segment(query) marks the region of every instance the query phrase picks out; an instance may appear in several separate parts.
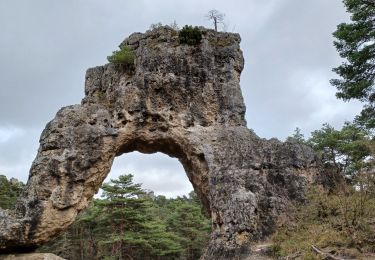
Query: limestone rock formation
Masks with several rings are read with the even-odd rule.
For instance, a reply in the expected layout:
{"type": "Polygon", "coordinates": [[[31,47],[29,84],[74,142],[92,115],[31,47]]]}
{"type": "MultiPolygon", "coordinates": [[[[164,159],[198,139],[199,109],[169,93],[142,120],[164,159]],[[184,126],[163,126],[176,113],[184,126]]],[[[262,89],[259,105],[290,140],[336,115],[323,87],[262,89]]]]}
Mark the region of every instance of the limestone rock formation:
{"type": "Polygon", "coordinates": [[[0,260],[66,260],[53,254],[47,253],[31,253],[29,254],[12,254],[0,256],[0,260]]]}
{"type": "Polygon", "coordinates": [[[244,62],[238,34],[218,32],[203,29],[203,40],[197,47],[179,44],[177,32],[168,27],[161,27],[154,30],[130,35],[122,44],[128,44],[135,54],[135,67],[110,64],[88,69],[86,75],[85,96],[81,104],[62,108],[47,125],[40,138],[40,148],[31,168],[28,183],[14,210],[10,211],[0,210],[0,252],[28,251],[44,243],[64,230],[73,222],[79,212],[87,206],[109,172],[114,158],[124,153],[135,151],[146,153],[161,152],[179,159],[204,206],[211,215],[213,230],[210,243],[202,259],[245,259],[250,253],[250,243],[271,234],[277,226],[280,219],[292,203],[303,200],[307,183],[324,181],[317,158],[311,149],[290,140],[284,143],[277,140],[263,140],[245,126],[245,108],[239,84],[244,62]]]}

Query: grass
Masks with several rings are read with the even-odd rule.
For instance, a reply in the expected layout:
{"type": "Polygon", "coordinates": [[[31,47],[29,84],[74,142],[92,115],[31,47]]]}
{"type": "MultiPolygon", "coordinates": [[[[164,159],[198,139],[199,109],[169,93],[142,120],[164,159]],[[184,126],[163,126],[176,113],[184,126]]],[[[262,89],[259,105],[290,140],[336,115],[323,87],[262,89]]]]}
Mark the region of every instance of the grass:
{"type": "Polygon", "coordinates": [[[292,219],[277,231],[272,239],[274,244],[273,251],[275,257],[280,258],[294,256],[299,256],[295,259],[321,259],[319,255],[312,251],[312,245],[317,246],[325,252],[343,257],[358,259],[362,258],[367,254],[375,254],[375,196],[371,195],[366,192],[357,191],[349,186],[345,186],[330,194],[317,187],[313,187],[309,192],[308,197],[308,203],[299,206],[292,219]]]}

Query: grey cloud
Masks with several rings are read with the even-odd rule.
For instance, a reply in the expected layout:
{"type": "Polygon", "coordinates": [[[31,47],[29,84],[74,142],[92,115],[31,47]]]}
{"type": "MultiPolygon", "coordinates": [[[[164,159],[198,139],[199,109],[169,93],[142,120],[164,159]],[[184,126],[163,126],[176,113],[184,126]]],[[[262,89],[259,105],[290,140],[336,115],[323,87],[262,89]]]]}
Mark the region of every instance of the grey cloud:
{"type": "Polygon", "coordinates": [[[260,136],[284,138],[289,135],[296,126],[301,127],[306,134],[320,127],[323,122],[330,121],[336,126],[340,126],[344,122],[343,118],[350,120],[359,110],[360,106],[355,102],[348,104],[334,98],[335,89],[328,83],[330,79],[336,75],[331,74],[331,69],[341,62],[332,43],[333,39],[332,34],[337,24],[347,20],[348,16],[345,12],[340,1],[292,1],[282,1],[264,25],[261,30],[256,30],[254,34],[247,35],[244,28],[241,34],[246,35],[243,41],[243,48],[249,52],[245,52],[246,67],[242,79],[242,86],[247,106],[247,118],[249,127],[253,128],[260,136]],[[328,115],[322,112],[328,107],[339,107],[343,109],[331,111],[331,116],[320,117],[312,116],[317,114],[328,115]],[[314,89],[319,89],[319,95],[311,95],[314,89]],[[311,84],[312,77],[315,82],[311,84]]]}

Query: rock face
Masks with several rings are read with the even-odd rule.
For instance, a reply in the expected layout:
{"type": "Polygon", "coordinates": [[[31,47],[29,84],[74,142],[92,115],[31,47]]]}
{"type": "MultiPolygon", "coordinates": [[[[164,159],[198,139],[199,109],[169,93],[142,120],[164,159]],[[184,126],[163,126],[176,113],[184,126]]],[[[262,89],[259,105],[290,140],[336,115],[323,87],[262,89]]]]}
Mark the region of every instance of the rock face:
{"type": "Polygon", "coordinates": [[[201,45],[193,46],[179,44],[177,32],[168,27],[162,27],[146,33],[134,33],[123,42],[131,47],[135,55],[135,66],[131,68],[113,64],[88,69],[86,75],[85,96],[81,104],[62,108],[47,125],[40,138],[40,148],[31,168],[28,183],[14,210],[10,211],[0,210],[0,252],[30,251],[66,229],[74,220],[79,212],[87,206],[109,172],[114,158],[128,152],[137,151],[144,153],[160,152],[178,158],[194,188],[212,218],[213,230],[210,243],[202,259],[245,259],[250,253],[250,243],[263,238],[272,233],[283,215],[292,203],[303,200],[306,184],[313,182],[321,182],[323,177],[316,157],[312,150],[291,140],[284,143],[277,140],[261,139],[245,126],[245,108],[239,83],[244,61],[239,45],[241,37],[237,34],[216,32],[204,29],[201,45]]]}
{"type": "Polygon", "coordinates": [[[12,254],[0,256],[0,260],[66,260],[53,254],[45,253],[32,253],[30,254],[12,254]]]}

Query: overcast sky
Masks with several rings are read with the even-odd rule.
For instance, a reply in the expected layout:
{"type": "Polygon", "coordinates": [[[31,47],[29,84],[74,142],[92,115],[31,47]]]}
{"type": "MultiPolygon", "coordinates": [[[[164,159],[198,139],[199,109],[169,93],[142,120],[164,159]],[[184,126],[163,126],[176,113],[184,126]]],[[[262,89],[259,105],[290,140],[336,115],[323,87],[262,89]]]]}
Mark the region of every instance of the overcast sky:
{"type": "MultiPolygon", "coordinates": [[[[360,104],[354,102],[346,103],[335,98],[335,90],[328,81],[335,76],[330,70],[342,62],[332,44],[332,33],[340,22],[348,21],[349,17],[340,0],[242,0],[238,1],[204,0],[63,0],[0,0],[0,173],[26,181],[31,164],[36,154],[40,134],[46,123],[53,118],[58,109],[63,106],[79,103],[84,93],[84,76],[87,68],[107,63],[106,58],[125,37],[136,31],[145,32],[152,23],[171,24],[174,20],[181,26],[186,24],[212,26],[204,16],[209,10],[214,8],[224,13],[228,31],[239,32],[242,38],[241,46],[245,57],[245,67],[241,79],[241,85],[247,109],[246,116],[248,127],[254,129],[258,136],[267,138],[276,137],[283,140],[298,126],[306,136],[326,122],[340,128],[345,120],[350,120],[360,111],[360,104]]],[[[178,160],[161,154],[149,155],[130,153],[116,159],[109,177],[113,178],[124,173],[133,173],[136,181],[159,194],[174,196],[188,193],[192,188],[178,160]]]]}

